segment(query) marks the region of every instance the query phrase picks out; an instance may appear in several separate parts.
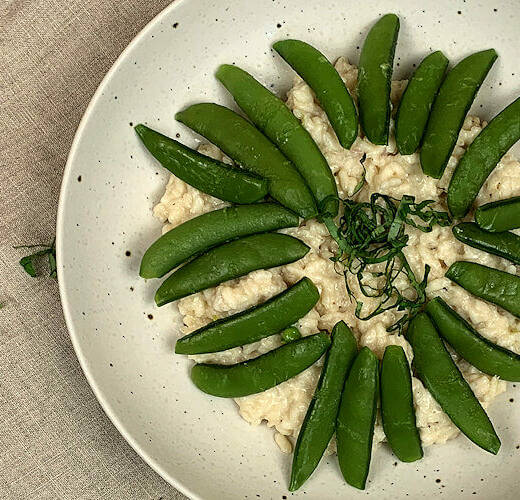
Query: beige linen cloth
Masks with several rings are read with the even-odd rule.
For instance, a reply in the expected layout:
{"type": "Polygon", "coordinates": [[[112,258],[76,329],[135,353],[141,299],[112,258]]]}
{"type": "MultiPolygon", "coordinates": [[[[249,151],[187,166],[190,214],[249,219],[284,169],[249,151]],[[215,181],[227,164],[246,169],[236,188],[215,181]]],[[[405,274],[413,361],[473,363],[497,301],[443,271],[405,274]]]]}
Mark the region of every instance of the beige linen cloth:
{"type": "Polygon", "coordinates": [[[12,249],[13,244],[50,242],[54,235],[58,195],[65,162],[76,129],[87,104],[104,75],[121,52],[143,26],[168,4],[169,0],[0,0],[0,305],[0,431],[0,499],[185,499],[147,466],[122,438],[103,412],[85,380],[71,345],[62,314],[56,281],[48,277],[30,278],[17,263],[24,251],[12,249]]]}

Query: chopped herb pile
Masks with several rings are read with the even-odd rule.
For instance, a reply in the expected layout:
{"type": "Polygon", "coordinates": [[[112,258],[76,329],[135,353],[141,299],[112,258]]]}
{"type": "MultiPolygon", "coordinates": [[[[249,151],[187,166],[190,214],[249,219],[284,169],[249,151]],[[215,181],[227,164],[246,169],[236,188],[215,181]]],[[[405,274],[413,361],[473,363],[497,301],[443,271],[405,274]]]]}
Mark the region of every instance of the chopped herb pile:
{"type": "Polygon", "coordinates": [[[23,245],[12,247],[16,249],[40,249],[33,253],[23,257],[20,259],[19,264],[22,266],[26,273],[35,278],[38,274],[35,268],[37,262],[42,259],[47,258],[49,270],[49,276],[55,279],[57,275],[56,266],[56,258],[55,239],[51,244],[23,245]]]}
{"type": "Polygon", "coordinates": [[[405,231],[406,224],[425,232],[430,232],[435,225],[448,226],[451,222],[448,213],[432,209],[433,199],[417,203],[413,196],[406,195],[400,200],[378,193],[373,193],[369,202],[356,202],[348,199],[342,200],[344,212],[337,225],[331,217],[324,217],[323,221],[339,248],[338,254],[331,259],[342,267],[348,295],[356,301],[356,317],[362,320],[367,320],[390,309],[406,312],[401,318],[387,330],[401,333],[406,324],[419,312],[426,300],[425,290],[430,269],[426,264],[423,278],[418,280],[411,268],[403,252],[409,238],[405,231]],[[360,291],[366,297],[380,299],[378,306],[368,313],[364,313],[364,303],[355,296],[348,282],[349,274],[356,276],[360,291]],[[415,291],[414,297],[406,297],[394,284],[396,277],[402,273],[406,276],[411,287],[415,291]]]}

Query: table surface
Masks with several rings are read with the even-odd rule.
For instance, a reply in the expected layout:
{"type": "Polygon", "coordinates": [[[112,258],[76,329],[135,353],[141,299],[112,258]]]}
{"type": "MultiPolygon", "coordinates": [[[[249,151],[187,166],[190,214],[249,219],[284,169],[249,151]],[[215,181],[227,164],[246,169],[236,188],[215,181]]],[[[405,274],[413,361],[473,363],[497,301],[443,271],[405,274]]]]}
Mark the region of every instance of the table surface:
{"type": "Polygon", "coordinates": [[[117,57],[141,28],[168,4],[170,0],[12,0],[4,0],[0,8],[0,183],[2,190],[0,201],[0,305],[0,420],[0,499],[180,499],[185,498],[150,469],[127,444],[103,412],[86,381],[74,353],[62,314],[56,280],[45,276],[30,278],[17,263],[25,252],[12,246],[53,241],[59,190],[68,151],[82,115],[96,88],[117,57]]]}

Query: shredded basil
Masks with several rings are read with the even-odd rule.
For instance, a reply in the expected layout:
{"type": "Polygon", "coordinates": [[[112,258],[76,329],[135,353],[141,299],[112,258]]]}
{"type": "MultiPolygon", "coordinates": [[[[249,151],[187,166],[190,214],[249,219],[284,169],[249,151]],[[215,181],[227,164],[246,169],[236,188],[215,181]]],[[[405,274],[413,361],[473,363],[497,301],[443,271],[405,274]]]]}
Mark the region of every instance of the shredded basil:
{"type": "Polygon", "coordinates": [[[56,259],[55,239],[51,244],[21,245],[12,247],[15,249],[24,249],[39,248],[41,249],[20,259],[19,264],[22,266],[26,273],[33,277],[37,277],[38,275],[35,266],[38,261],[43,257],[47,257],[49,272],[49,276],[53,278],[57,278],[56,259]]]}

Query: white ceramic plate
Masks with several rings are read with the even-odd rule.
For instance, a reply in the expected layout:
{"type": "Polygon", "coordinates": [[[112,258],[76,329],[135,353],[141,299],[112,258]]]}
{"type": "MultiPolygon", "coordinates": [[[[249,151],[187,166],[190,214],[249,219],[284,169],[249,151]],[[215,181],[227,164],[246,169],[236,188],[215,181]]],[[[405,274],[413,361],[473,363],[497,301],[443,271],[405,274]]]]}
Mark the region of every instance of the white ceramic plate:
{"type": "Polygon", "coordinates": [[[238,415],[234,402],[211,398],[193,388],[188,376],[188,361],[172,353],[177,327],[174,307],[154,308],[153,295],[158,281],[146,282],[138,277],[139,261],[145,249],[160,233],[160,226],[150,212],[163,190],[168,175],[146,153],[135,136],[131,123],[144,122],[172,136],[180,132],[180,140],[193,146],[195,137],[173,119],[174,112],[196,101],[214,101],[232,106],[231,101],[212,76],[219,63],[236,62],[279,92],[288,88],[293,77],[285,64],[270,51],[270,45],[280,37],[297,37],[316,45],[332,59],[344,54],[357,63],[361,42],[378,15],[390,11],[400,14],[401,29],[396,57],[396,77],[409,75],[412,65],[433,49],[441,49],[454,61],[477,49],[493,47],[501,54],[474,106],[479,114],[488,119],[518,93],[518,36],[519,12],[517,0],[490,2],[439,0],[432,2],[352,1],[252,0],[181,0],[174,3],[148,25],[126,49],[101,84],[80,125],[66,167],[60,200],[57,231],[58,269],[63,306],[72,341],[84,371],[103,408],[126,439],[155,470],[176,487],[193,498],[215,499],[299,497],[325,499],[344,497],[421,498],[443,493],[444,497],[503,499],[517,497],[520,481],[518,473],[520,434],[520,403],[520,394],[513,389],[498,399],[489,411],[504,444],[497,458],[485,453],[461,437],[443,446],[427,447],[425,459],[415,464],[398,463],[384,446],[374,456],[366,492],[359,492],[343,484],[335,459],[325,460],[305,487],[293,496],[286,491],[291,457],[280,453],[268,428],[248,426],[238,415]]]}

